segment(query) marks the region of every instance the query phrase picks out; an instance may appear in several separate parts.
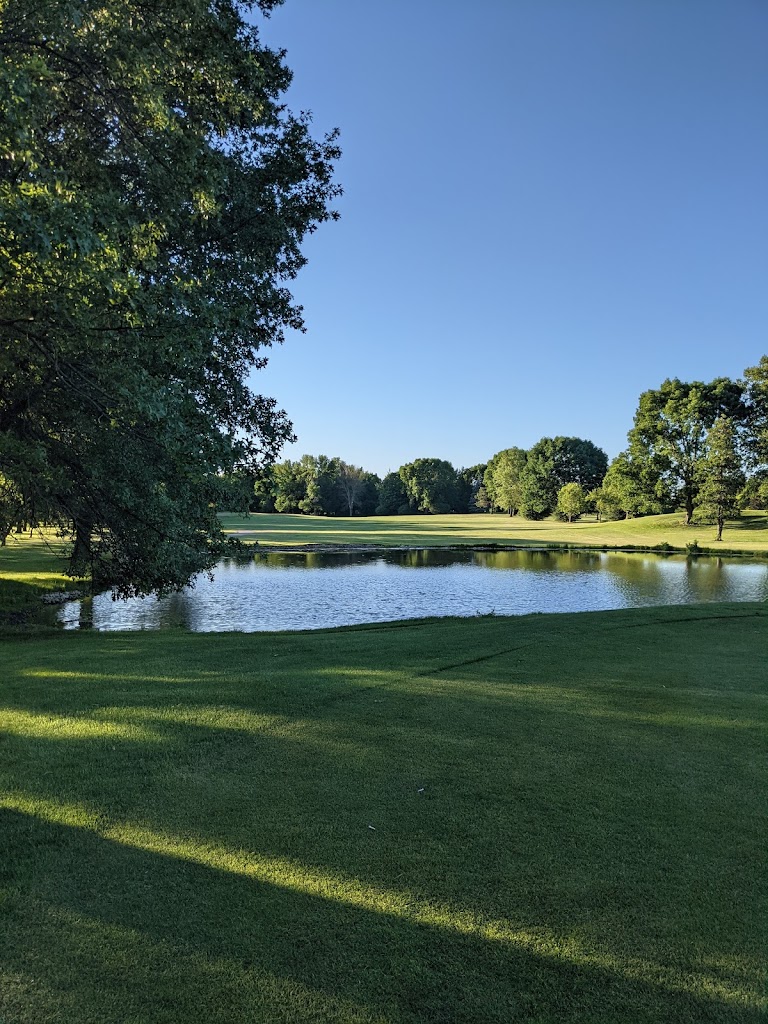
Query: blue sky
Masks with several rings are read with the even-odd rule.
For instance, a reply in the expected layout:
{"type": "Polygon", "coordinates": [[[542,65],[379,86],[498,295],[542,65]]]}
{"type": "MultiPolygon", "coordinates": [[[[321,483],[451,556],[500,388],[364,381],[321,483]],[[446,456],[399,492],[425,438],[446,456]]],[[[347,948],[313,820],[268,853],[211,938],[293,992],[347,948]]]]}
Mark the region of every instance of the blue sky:
{"type": "Polygon", "coordinates": [[[287,0],[260,29],[266,42],[286,49],[294,80],[287,103],[313,112],[316,131],[341,128],[341,222],[320,228],[304,247],[310,261],[292,287],[305,309],[307,334],[291,334],[252,381],[257,390],[276,397],[292,418],[300,440],[283,455],[333,454],[381,474],[417,457],[444,457],[458,467],[484,461],[503,447],[528,447],[542,436],[571,435],[589,438],[613,456],[624,446],[640,392],[673,375],[690,380],[739,375],[768,351],[768,60],[768,5],[762,0],[484,0],[469,4],[446,0],[287,0]]]}

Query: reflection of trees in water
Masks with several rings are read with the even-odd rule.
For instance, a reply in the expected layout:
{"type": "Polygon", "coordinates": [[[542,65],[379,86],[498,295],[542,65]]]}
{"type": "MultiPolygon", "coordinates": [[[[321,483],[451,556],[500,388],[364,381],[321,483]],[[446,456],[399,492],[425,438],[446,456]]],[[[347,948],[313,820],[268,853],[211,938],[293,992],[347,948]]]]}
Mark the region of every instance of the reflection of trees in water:
{"type": "Polygon", "coordinates": [[[599,552],[542,551],[519,550],[521,551],[487,552],[474,552],[474,563],[490,569],[512,570],[557,571],[566,573],[590,571],[601,568],[601,556],[599,552]]]}
{"type": "MultiPolygon", "coordinates": [[[[98,629],[149,629],[181,627],[193,630],[310,628],[364,621],[378,621],[383,618],[446,614],[474,614],[481,608],[493,608],[502,615],[534,610],[556,611],[768,598],[768,564],[716,557],[687,558],[681,555],[550,550],[468,551],[419,549],[381,552],[261,552],[251,560],[229,560],[218,568],[212,585],[203,575],[193,589],[164,597],[112,602],[108,594],[98,596],[93,603],[93,625],[98,629]],[[410,573],[414,569],[445,569],[456,567],[455,572],[410,573]]],[[[63,609],[60,616],[72,628],[86,625],[89,617],[84,604],[63,609]]]]}

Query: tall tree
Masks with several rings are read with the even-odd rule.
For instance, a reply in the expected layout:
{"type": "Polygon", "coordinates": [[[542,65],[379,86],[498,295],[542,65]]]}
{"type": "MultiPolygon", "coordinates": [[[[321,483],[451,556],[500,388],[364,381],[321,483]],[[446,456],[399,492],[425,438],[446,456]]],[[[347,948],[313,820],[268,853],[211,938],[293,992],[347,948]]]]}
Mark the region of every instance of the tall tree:
{"type": "Polygon", "coordinates": [[[526,463],[520,474],[520,510],[526,518],[539,519],[555,511],[558,492],[566,483],[578,483],[586,490],[592,490],[600,484],[607,470],[608,461],[605,452],[587,439],[559,436],[554,438],[543,438],[532,447],[528,453],[526,463]]]}
{"type": "Polygon", "coordinates": [[[511,516],[515,515],[520,508],[522,499],[521,476],[527,461],[527,453],[522,449],[513,447],[496,453],[488,464],[484,479],[487,493],[491,494],[495,506],[505,511],[511,516]]]}
{"type": "Polygon", "coordinates": [[[457,498],[456,511],[470,513],[477,511],[476,496],[483,483],[483,479],[487,464],[478,464],[473,466],[462,468],[457,471],[457,498]]]}
{"type": "Polygon", "coordinates": [[[445,460],[429,458],[421,458],[400,467],[399,474],[410,502],[418,512],[443,513],[454,511],[456,503],[456,472],[453,466],[445,460]]]}
{"type": "Polygon", "coordinates": [[[715,422],[708,433],[706,453],[699,465],[700,484],[698,493],[697,516],[705,516],[714,520],[717,525],[717,541],[721,541],[724,521],[739,514],[739,494],[744,484],[744,475],[738,450],[736,430],[730,417],[721,416],[715,422]]]}
{"type": "Polygon", "coordinates": [[[754,469],[768,469],[768,356],[762,356],[757,366],[745,369],[745,416],[744,445],[750,466],[754,469]]]}
{"type": "Polygon", "coordinates": [[[398,471],[386,474],[381,483],[377,505],[375,511],[377,515],[390,515],[405,514],[412,511],[403,481],[398,471]]]}
{"type": "Polygon", "coordinates": [[[256,474],[292,435],[290,423],[272,400],[250,392],[249,371],[264,365],[264,349],[282,340],[285,327],[302,329],[301,311],[285,286],[305,262],[300,248],[306,233],[332,216],[332,165],[339,155],[335,135],[314,141],[305,115],[294,116],[281,101],[292,78],[281,53],[263,45],[245,16],[256,8],[266,15],[280,0],[126,0],[76,4],[7,0],[0,9],[0,215],[0,331],[0,471],[22,497],[24,519],[57,523],[73,540],[71,571],[91,570],[121,595],[181,586],[197,571],[211,565],[224,545],[215,510],[227,497],[224,482],[238,468],[256,474]]]}
{"type": "Polygon", "coordinates": [[[370,474],[366,474],[362,468],[351,465],[339,460],[338,465],[338,486],[346,507],[345,511],[350,517],[354,514],[355,508],[359,509],[370,474]]]}
{"type": "Polygon", "coordinates": [[[700,463],[705,454],[707,431],[719,416],[725,415],[737,420],[743,419],[742,385],[725,378],[719,378],[710,383],[696,382],[687,383],[676,379],[665,380],[659,389],[646,391],[641,395],[633,426],[628,435],[630,457],[642,467],[646,477],[655,481],[655,488],[659,497],[666,492],[685,508],[687,524],[692,521],[700,480],[700,463]]]}
{"type": "Polygon", "coordinates": [[[595,504],[599,514],[612,515],[613,511],[622,512],[627,519],[637,515],[647,515],[662,512],[662,505],[654,496],[643,476],[642,467],[632,460],[628,452],[622,452],[610,464],[602,485],[594,495],[595,504]]]}

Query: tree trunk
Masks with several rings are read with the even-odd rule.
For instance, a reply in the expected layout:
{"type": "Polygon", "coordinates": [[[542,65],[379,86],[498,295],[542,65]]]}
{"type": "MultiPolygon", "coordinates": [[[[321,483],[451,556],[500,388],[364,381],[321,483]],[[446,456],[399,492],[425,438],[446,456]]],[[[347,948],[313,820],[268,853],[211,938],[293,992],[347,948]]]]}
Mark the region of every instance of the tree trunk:
{"type": "Polygon", "coordinates": [[[85,575],[90,567],[92,555],[91,541],[92,529],[91,520],[81,519],[74,520],[75,535],[74,546],[71,561],[71,567],[80,575],[85,575]]]}
{"type": "Polygon", "coordinates": [[[694,508],[693,494],[691,489],[686,488],[685,493],[686,524],[687,526],[692,524],[694,508]]]}

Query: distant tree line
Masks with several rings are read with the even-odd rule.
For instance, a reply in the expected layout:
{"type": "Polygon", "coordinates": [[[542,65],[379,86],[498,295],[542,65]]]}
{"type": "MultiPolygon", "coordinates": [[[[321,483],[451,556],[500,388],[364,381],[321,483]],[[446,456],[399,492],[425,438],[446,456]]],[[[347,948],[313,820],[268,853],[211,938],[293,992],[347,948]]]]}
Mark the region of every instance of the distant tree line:
{"type": "Polygon", "coordinates": [[[554,514],[571,521],[588,512],[611,520],[684,509],[688,524],[696,518],[717,522],[721,533],[723,521],[745,507],[768,508],[768,355],[756,366],[746,370],[742,381],[719,378],[711,382],[667,380],[657,389],[646,391],[640,397],[627,447],[610,464],[605,452],[589,440],[575,437],[544,437],[527,450],[515,446],[498,451],[487,463],[456,469],[448,460],[420,457],[380,479],[377,475],[328,456],[310,456],[275,464],[254,483],[252,506],[255,511],[353,516],[502,511],[534,520],[554,514]]]}

